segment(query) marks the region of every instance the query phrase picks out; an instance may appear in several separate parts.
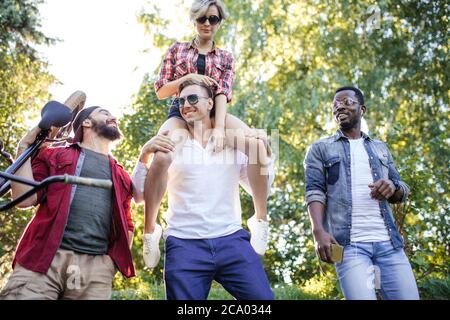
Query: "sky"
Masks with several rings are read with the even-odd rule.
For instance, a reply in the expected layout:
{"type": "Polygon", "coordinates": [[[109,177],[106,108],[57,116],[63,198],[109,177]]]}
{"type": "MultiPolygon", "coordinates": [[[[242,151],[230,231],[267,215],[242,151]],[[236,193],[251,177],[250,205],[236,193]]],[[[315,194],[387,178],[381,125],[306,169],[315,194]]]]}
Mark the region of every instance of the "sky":
{"type": "MultiPolygon", "coordinates": [[[[160,64],[161,52],[157,50],[152,50],[150,36],[144,34],[144,27],[137,22],[136,16],[145,6],[148,1],[140,0],[47,0],[40,7],[42,30],[46,36],[62,40],[49,47],[39,47],[42,57],[50,63],[49,70],[62,84],[50,87],[50,91],[54,100],[64,102],[75,90],[83,90],[87,96],[86,106],[99,105],[109,109],[115,116],[121,116],[127,106],[131,104],[133,94],[137,93],[145,73],[153,71],[160,64]],[[144,53],[144,49],[150,49],[148,53],[144,53]]],[[[174,0],[165,0],[166,7],[170,7],[174,0]]]]}

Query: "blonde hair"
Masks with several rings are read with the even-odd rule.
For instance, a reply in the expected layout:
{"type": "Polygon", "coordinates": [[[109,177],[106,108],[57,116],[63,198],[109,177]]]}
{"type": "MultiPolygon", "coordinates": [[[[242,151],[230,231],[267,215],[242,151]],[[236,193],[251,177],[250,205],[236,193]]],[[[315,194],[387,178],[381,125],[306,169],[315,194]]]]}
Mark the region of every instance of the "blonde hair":
{"type": "Polygon", "coordinates": [[[193,0],[190,11],[190,19],[193,21],[205,15],[207,11],[211,5],[215,5],[217,7],[219,14],[219,18],[220,18],[225,21],[228,16],[228,14],[222,1],[220,0],[193,0]]]}

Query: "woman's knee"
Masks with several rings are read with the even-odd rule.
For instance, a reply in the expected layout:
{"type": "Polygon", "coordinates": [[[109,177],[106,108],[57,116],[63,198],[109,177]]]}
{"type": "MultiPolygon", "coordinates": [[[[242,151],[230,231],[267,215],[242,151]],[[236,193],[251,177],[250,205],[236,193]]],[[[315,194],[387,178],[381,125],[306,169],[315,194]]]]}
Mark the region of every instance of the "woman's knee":
{"type": "Polygon", "coordinates": [[[255,138],[254,139],[253,137],[248,139],[249,156],[253,159],[259,164],[263,165],[267,165],[268,163],[267,148],[263,140],[255,138]]]}
{"type": "Polygon", "coordinates": [[[237,117],[231,114],[227,113],[226,115],[225,122],[225,128],[228,130],[242,130],[245,132],[248,130],[250,130],[249,126],[240,119],[237,117]]]}

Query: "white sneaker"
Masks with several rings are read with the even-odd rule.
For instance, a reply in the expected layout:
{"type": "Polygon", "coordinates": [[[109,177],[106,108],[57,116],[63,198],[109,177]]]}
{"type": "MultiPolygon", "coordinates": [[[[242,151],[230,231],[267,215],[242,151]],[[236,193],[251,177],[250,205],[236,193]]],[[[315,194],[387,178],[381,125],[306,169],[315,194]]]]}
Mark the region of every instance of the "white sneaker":
{"type": "Polygon", "coordinates": [[[148,233],[143,235],[143,256],[145,265],[149,268],[153,268],[157,266],[159,262],[160,258],[160,252],[159,243],[162,233],[162,229],[160,225],[156,223],[155,229],[153,233],[148,233]]]}
{"type": "Polygon", "coordinates": [[[256,220],[256,215],[254,215],[246,222],[249,228],[251,233],[251,238],[250,242],[256,253],[260,255],[264,255],[267,248],[268,239],[269,231],[269,222],[265,221],[261,219],[256,220]]]}

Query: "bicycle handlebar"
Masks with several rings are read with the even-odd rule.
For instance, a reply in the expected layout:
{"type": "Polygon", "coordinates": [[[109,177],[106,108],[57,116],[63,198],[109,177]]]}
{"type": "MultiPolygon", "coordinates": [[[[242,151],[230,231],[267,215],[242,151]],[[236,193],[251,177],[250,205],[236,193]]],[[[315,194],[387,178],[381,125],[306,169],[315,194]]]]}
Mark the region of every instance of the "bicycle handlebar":
{"type": "Polygon", "coordinates": [[[64,177],[64,183],[71,184],[77,184],[82,185],[107,189],[111,189],[113,185],[111,180],[97,179],[82,177],[72,176],[65,174],[64,177]]]}
{"type": "Polygon", "coordinates": [[[32,189],[29,190],[10,202],[0,206],[0,211],[4,211],[12,208],[40,190],[46,187],[50,184],[59,182],[69,184],[73,184],[82,185],[107,189],[112,189],[113,185],[112,181],[110,180],[87,178],[68,175],[69,174],[48,177],[40,182],[30,180],[19,177],[6,173],[0,171],[0,177],[2,177],[15,182],[20,183],[26,184],[32,186],[32,189]]]}

